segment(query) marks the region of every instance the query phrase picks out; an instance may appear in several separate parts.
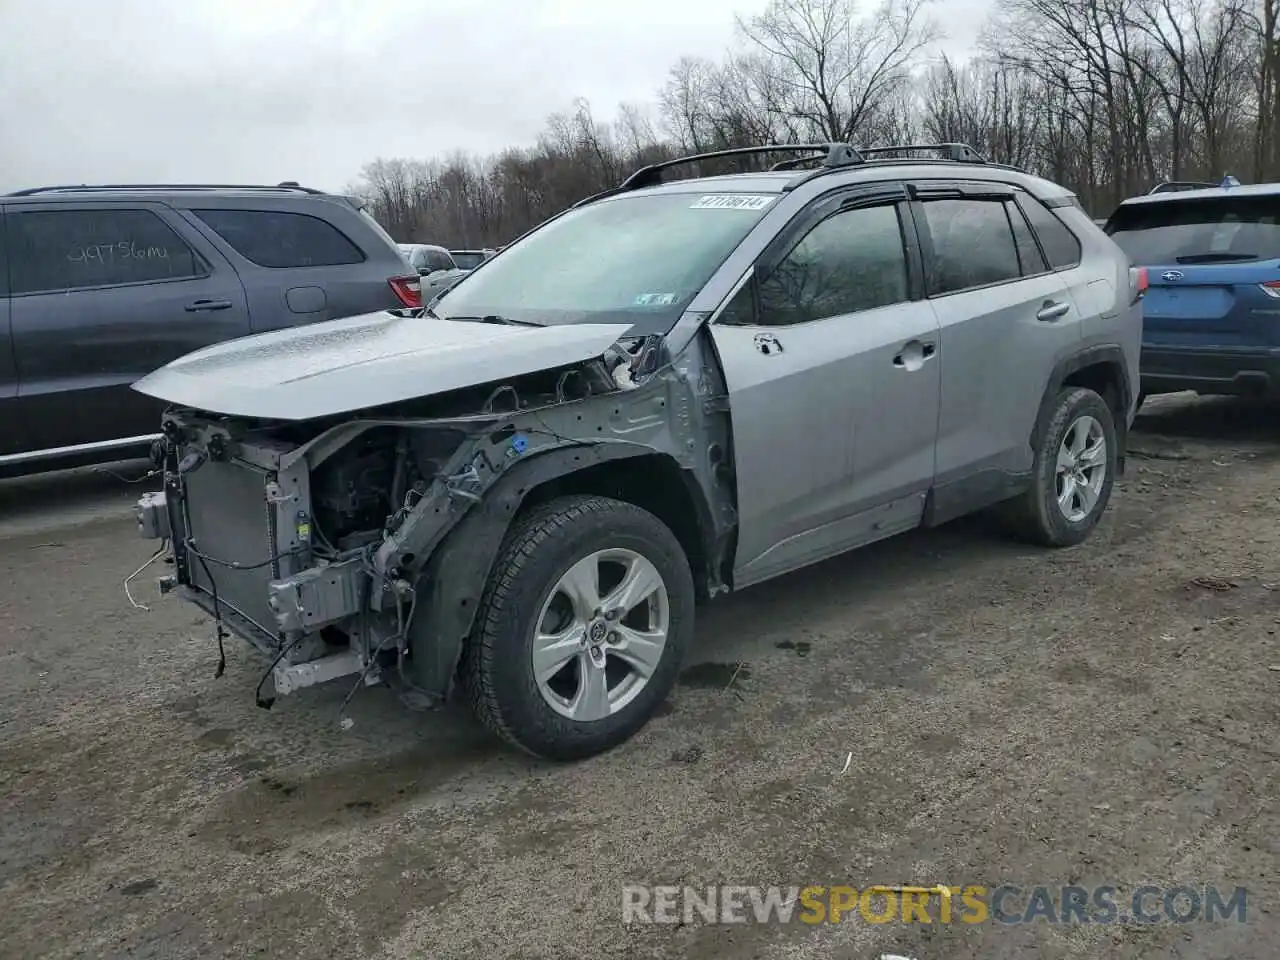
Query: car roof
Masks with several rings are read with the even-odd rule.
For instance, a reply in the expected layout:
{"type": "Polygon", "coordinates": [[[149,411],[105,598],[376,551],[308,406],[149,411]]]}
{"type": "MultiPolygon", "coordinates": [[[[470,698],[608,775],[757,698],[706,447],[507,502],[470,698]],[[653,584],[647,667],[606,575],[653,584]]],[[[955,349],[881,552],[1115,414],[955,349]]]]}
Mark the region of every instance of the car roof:
{"type": "Polygon", "coordinates": [[[1239,196],[1248,197],[1267,197],[1280,195],[1280,183],[1263,183],[1224,187],[1220,186],[1191,190],[1172,191],[1129,198],[1123,201],[1118,208],[1131,207],[1152,204],[1167,204],[1210,199],[1220,199],[1239,196]]]}
{"type": "Polygon", "coordinates": [[[180,198],[184,200],[208,197],[248,200],[277,199],[281,198],[304,199],[309,198],[343,201],[351,198],[287,182],[278,185],[168,184],[104,184],[59,185],[28,188],[0,195],[0,201],[7,204],[38,203],[82,203],[86,201],[119,199],[172,201],[180,198]]]}
{"type": "MultiPolygon", "coordinates": [[[[945,160],[912,160],[874,160],[829,170],[822,174],[824,179],[830,176],[832,184],[871,183],[889,180],[926,180],[931,179],[996,181],[1022,187],[1041,199],[1052,197],[1064,199],[1075,197],[1072,192],[1052,182],[1026,173],[1016,168],[994,163],[967,163],[945,160]]],[[[669,193],[783,193],[791,186],[818,172],[813,170],[780,170],[677,179],[600,198],[612,200],[620,197],[669,193]]]]}

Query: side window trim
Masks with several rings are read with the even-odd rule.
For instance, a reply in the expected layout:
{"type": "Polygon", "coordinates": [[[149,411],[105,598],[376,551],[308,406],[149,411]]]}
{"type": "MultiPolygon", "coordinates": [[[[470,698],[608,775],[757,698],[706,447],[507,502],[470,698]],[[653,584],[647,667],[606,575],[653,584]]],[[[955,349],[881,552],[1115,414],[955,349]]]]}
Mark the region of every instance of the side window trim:
{"type": "Polygon", "coordinates": [[[927,290],[924,255],[922,246],[924,233],[917,220],[915,204],[905,199],[897,203],[897,208],[907,262],[908,280],[908,303],[927,299],[927,290]]]}
{"type": "Polygon", "coordinates": [[[0,204],[0,298],[8,297],[9,285],[6,226],[6,208],[0,204]]]}
{"type": "MultiPolygon", "coordinates": [[[[999,203],[1003,211],[1002,198],[1009,198],[1015,195],[1011,188],[1008,194],[996,192],[984,195],[953,192],[946,195],[942,192],[926,194],[924,199],[915,198],[911,202],[913,217],[922,227],[919,231],[919,242],[925,266],[927,299],[936,299],[996,288],[1026,279],[1021,273],[1019,260],[1019,275],[1006,279],[935,294],[927,294],[927,279],[937,268],[937,256],[924,208],[926,202],[941,200],[972,200],[991,203],[999,203]]],[[[1016,243],[1008,217],[1004,214],[1005,223],[1010,229],[1010,242],[1016,251],[1016,243]]]]}
{"type": "Polygon", "coordinates": [[[920,200],[961,199],[977,200],[982,199],[1012,199],[1019,190],[1014,185],[1002,181],[980,180],[959,180],[942,179],[938,180],[914,180],[906,184],[911,198],[920,200]]]}
{"type": "Polygon", "coordinates": [[[1006,215],[1010,220],[1010,227],[1015,237],[1015,249],[1018,253],[1019,263],[1022,272],[1021,279],[1027,279],[1045,276],[1054,271],[1041,240],[1027,218],[1021,206],[1017,202],[1016,197],[1010,197],[1010,201],[1003,204],[1006,215]],[[1022,256],[1017,244],[1016,228],[1012,221],[1013,214],[1010,210],[1010,205],[1015,210],[1040,256],[1044,269],[1033,272],[1026,272],[1026,267],[1022,263],[1022,256]]]}
{"type": "Polygon", "coordinates": [[[15,299],[19,298],[153,286],[160,284],[182,283],[207,279],[213,275],[213,268],[206,257],[177,229],[160,212],[145,204],[97,204],[90,206],[59,205],[53,206],[40,206],[24,210],[0,211],[0,224],[5,230],[0,235],[6,249],[0,252],[0,267],[6,274],[0,281],[0,292],[15,299]],[[32,290],[14,291],[11,283],[5,286],[11,266],[6,266],[6,261],[11,263],[15,243],[10,239],[15,236],[18,219],[23,215],[44,213],[69,214],[101,211],[118,212],[142,212],[156,219],[190,254],[196,272],[183,276],[51,287],[32,290]]]}

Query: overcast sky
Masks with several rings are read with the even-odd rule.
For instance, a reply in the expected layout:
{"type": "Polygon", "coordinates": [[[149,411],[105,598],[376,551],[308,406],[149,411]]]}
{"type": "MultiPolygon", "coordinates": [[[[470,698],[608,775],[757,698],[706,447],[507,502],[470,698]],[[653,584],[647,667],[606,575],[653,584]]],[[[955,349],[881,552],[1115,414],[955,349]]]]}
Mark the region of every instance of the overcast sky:
{"type": "MultiPolygon", "coordinates": [[[[286,178],[334,191],[356,180],[362,165],[377,157],[427,157],[461,149],[487,152],[534,141],[548,114],[568,107],[577,95],[588,98],[600,119],[608,119],[619,102],[652,102],[672,63],[685,54],[717,56],[733,43],[733,16],[763,10],[762,0],[246,0],[0,0],[0,191],[41,184],[92,182],[277,182],[286,178]]],[[[935,16],[948,34],[948,52],[967,53],[993,0],[939,0],[935,16]]]]}

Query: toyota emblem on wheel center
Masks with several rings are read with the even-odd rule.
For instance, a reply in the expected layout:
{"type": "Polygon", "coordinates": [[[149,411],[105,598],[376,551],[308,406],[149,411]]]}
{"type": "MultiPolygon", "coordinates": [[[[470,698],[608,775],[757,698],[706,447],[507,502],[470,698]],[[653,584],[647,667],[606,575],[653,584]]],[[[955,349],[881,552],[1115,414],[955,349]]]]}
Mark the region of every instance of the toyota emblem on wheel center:
{"type": "Polygon", "coordinates": [[[1183,279],[1185,275],[1183,272],[1175,270],[1171,270],[1163,273],[1161,276],[1163,280],[1172,282],[1183,279]]]}

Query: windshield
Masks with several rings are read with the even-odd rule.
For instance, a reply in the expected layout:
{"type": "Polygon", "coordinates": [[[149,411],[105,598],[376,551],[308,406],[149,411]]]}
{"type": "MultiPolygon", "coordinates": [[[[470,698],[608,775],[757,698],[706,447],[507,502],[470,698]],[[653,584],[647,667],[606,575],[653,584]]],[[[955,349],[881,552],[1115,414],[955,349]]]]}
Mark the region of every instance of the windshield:
{"type": "Polygon", "coordinates": [[[1109,222],[1107,231],[1137,266],[1180,263],[1226,263],[1280,258],[1280,197],[1234,196],[1135,205],[1119,208],[1109,222]]]}
{"type": "Polygon", "coordinates": [[[687,305],[776,199],[771,195],[701,195],[689,193],[662,193],[610,199],[572,210],[504,250],[500,258],[464,278],[435,304],[434,311],[444,317],[502,316],[517,322],[556,324],[583,322],[621,322],[633,324],[633,335],[668,332],[687,305]]]}
{"type": "Polygon", "coordinates": [[[483,253],[470,251],[452,251],[453,259],[459,269],[472,270],[484,261],[485,257],[483,253]]]}

